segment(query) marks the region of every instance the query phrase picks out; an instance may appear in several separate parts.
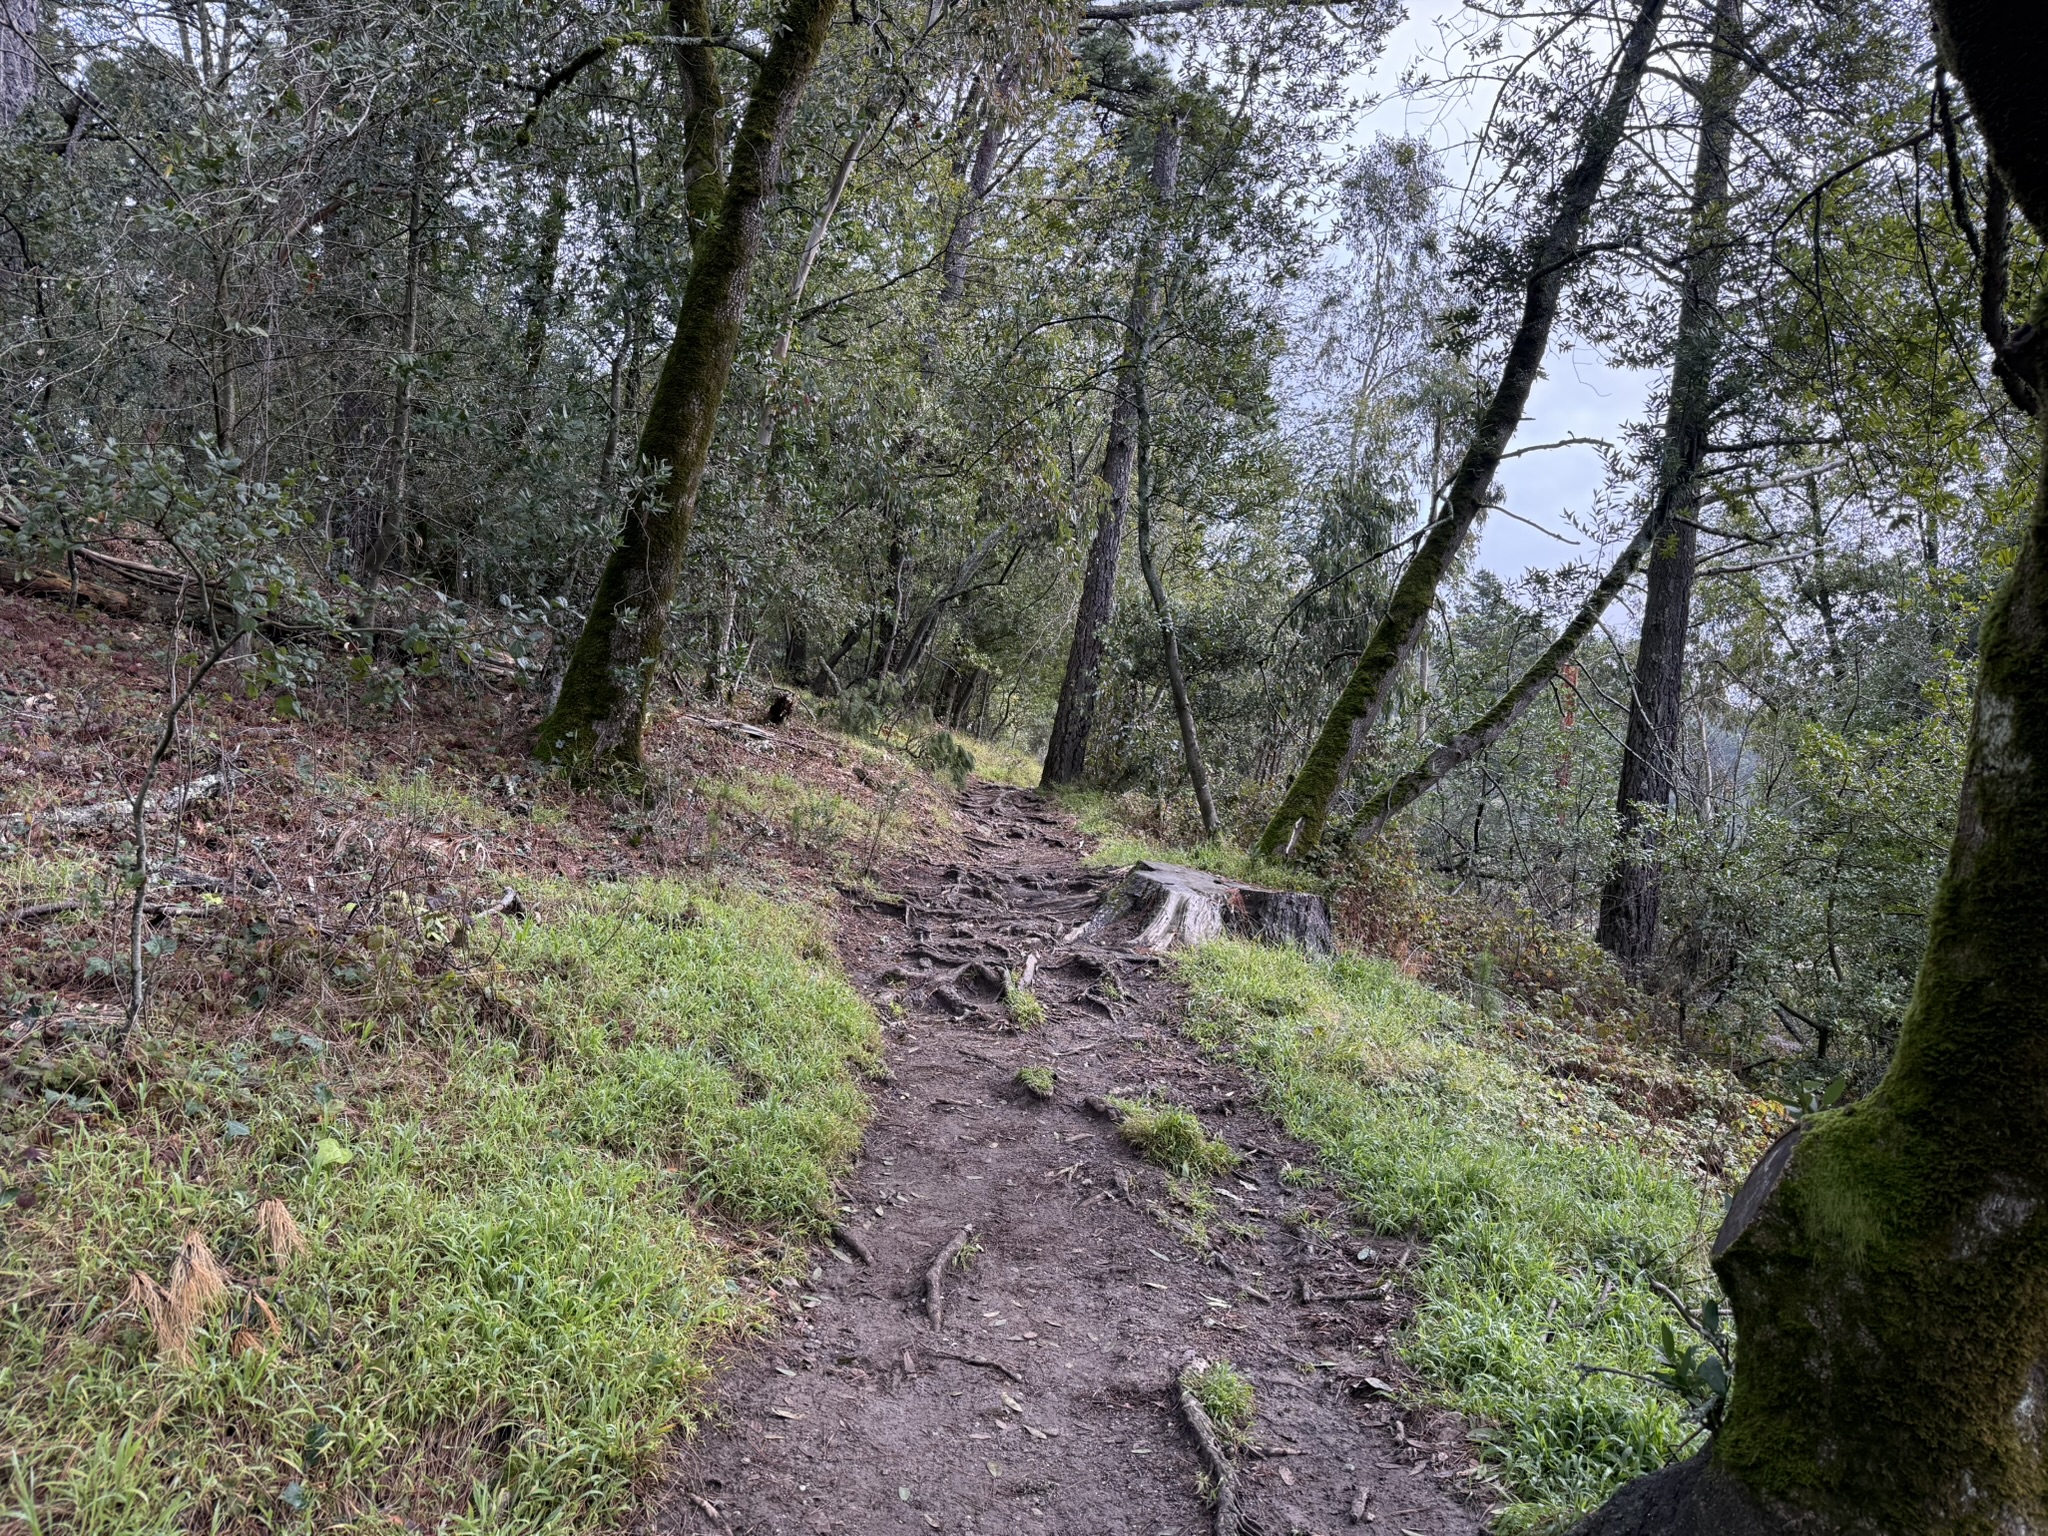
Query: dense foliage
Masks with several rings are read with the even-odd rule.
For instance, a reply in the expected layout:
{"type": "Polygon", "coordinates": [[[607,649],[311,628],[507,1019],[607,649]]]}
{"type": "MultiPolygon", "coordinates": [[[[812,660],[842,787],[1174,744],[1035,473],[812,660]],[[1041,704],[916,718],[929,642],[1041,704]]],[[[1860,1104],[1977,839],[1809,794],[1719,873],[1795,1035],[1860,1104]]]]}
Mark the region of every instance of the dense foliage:
{"type": "MultiPolygon", "coordinates": [[[[1088,776],[1176,837],[1197,829],[1162,637],[1171,627],[1227,836],[1261,826],[1438,502],[1494,369],[1539,222],[1607,72],[1621,20],[1601,10],[1466,12],[1433,62],[1378,58],[1393,15],[1380,5],[1255,9],[967,0],[842,14],[792,128],[669,632],[667,683],[725,693],[744,677],[815,691],[854,726],[909,716],[1034,744],[1054,715],[1118,381],[1144,381],[1136,495],[1156,537],[1163,607],[1124,557],[1088,756],[1088,776]],[[1402,90],[1472,125],[1453,152],[1365,131],[1361,84],[1402,74],[1402,90]],[[1185,145],[1172,196],[1151,207],[1152,150],[1168,130],[1185,145]],[[1157,299],[1134,348],[1128,300],[1142,270],[1157,299]]],[[[136,5],[88,2],[21,8],[35,34],[0,150],[0,379],[18,414],[1,453],[9,567],[88,581],[110,556],[184,570],[284,644],[318,631],[402,694],[407,668],[470,664],[552,688],[635,486],[663,469],[632,457],[701,223],[703,65],[724,83],[726,136],[775,27],[772,6],[136,5]]],[[[1637,980],[1678,1035],[1785,1089],[1881,1065],[1903,1009],[1955,796],[1977,613],[2005,563],[2033,452],[1972,321],[1989,183],[1971,124],[1933,109],[1925,20],[1911,8],[1865,0],[1748,13],[1722,327],[1672,801],[1649,818],[1665,884],[1660,944],[1637,980]]],[[[1432,879],[1500,911],[1589,926],[1610,864],[1635,625],[1627,596],[1517,728],[1429,792],[1394,832],[1432,879]]],[[[1640,518],[1657,457],[1654,416],[1604,445],[1607,484],[1572,508],[1493,509],[1568,518],[1588,559],[1511,580],[1462,558],[1336,803],[1339,827],[1369,788],[1488,705],[1555,630],[1640,518]]],[[[1567,286],[1556,342],[1659,377],[1669,367],[1709,7],[1675,6],[1567,286]]],[[[1340,884],[1395,856],[1339,837],[1323,856],[1340,884]]],[[[280,687],[334,647],[276,664],[280,687]]],[[[2035,259],[2016,233],[2016,287],[2035,259]]]]}

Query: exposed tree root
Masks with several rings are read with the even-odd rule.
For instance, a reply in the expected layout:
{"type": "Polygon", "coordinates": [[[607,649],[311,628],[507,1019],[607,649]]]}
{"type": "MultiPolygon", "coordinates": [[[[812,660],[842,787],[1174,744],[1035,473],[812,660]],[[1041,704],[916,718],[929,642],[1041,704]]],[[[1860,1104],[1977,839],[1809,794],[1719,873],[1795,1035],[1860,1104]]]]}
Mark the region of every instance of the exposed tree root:
{"type": "Polygon", "coordinates": [[[928,1269],[925,1280],[925,1308],[928,1319],[934,1328],[942,1326],[944,1301],[943,1294],[943,1277],[945,1268],[961,1254],[972,1237],[974,1228],[970,1225],[961,1229],[937,1255],[928,1269]]]}
{"type": "Polygon", "coordinates": [[[1237,1504],[1237,1483],[1234,1467],[1224,1450],[1213,1422],[1193,1393],[1184,1383],[1176,1381],[1179,1406],[1195,1438],[1203,1460],[1214,1480],[1216,1501],[1214,1525],[1215,1536],[1239,1536],[1241,1528],[1237,1504]]]}
{"type": "Polygon", "coordinates": [[[832,1235],[839,1244],[864,1264],[872,1267],[875,1261],[872,1252],[854,1229],[847,1223],[833,1223],[830,1229],[832,1235]]]}

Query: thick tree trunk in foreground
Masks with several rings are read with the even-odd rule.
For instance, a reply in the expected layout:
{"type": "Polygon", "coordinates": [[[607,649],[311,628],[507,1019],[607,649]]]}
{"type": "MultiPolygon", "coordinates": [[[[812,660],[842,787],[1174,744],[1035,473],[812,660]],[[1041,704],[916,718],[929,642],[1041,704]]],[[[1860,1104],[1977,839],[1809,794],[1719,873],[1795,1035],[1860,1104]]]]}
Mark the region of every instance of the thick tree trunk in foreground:
{"type": "Polygon", "coordinates": [[[1716,52],[1702,96],[1699,157],[1696,169],[1690,257],[1682,291],[1680,327],[1664,446],[1667,483],[1674,484],[1674,521],[1658,535],[1649,568],[1644,614],[1634,671],[1628,730],[1618,781],[1617,823],[1623,849],[1603,888],[1597,936],[1600,944],[1630,972],[1639,972],[1652,956],[1657,932],[1660,890],[1658,864],[1641,845],[1646,810],[1666,807],[1672,794],[1697,547],[1697,472],[1708,432],[1712,370],[1720,336],[1719,287],[1726,251],[1723,214],[1728,182],[1728,163],[1743,72],[1736,58],[1742,31],[1740,0],[1719,0],[1714,25],[1716,52]]]}
{"type": "MultiPolygon", "coordinates": [[[[1715,1243],[1714,1266],[1732,1301],[1740,1345],[1726,1427],[1707,1456],[1630,1487],[1580,1528],[1590,1536],[1702,1536],[1741,1532],[1956,1536],[2048,1530],[2048,1003],[2048,480],[2043,480],[2010,577],[1984,618],[1977,698],[1950,862],[1931,913],[1928,944],[1895,1059],[1879,1088],[1862,1103],[1810,1117],[1753,1171],[1715,1243]]],[[[1936,0],[1945,59],[1962,82],[1997,165],[2023,168],[2010,184],[2036,230],[2048,229],[2048,43],[2033,4],[1936,0]]]]}
{"type": "MultiPolygon", "coordinates": [[[[659,658],[720,402],[730,375],[748,288],[791,119],[826,38],[837,0],[790,0],[779,16],[769,55],[760,67],[713,220],[698,238],[672,341],[642,431],[638,455],[642,467],[667,470],[665,481],[635,499],[601,579],[553,709],[541,728],[536,752],[583,777],[607,763],[638,764],[648,690],[659,658]]],[[[707,171],[692,188],[715,179],[707,171]]]]}
{"type": "MultiPolygon", "coordinates": [[[[1076,783],[1082,778],[1098,689],[1105,632],[1114,615],[1116,581],[1138,437],[1138,389],[1156,309],[1157,245],[1150,232],[1140,243],[1115,386],[1109,429],[1101,470],[1104,491],[1086,563],[1073,638],[1040,780],[1046,786],[1076,783]]],[[[1183,137],[1178,122],[1167,120],[1158,124],[1149,179],[1150,202],[1155,214],[1174,196],[1183,137]]],[[[1156,233],[1156,217],[1147,224],[1156,233]]]]}
{"type": "Polygon", "coordinates": [[[1257,846],[1261,856],[1294,855],[1320,843],[1332,800],[1425,625],[1441,581],[1483,507],[1501,459],[1520,422],[1543,359],[1565,279],[1578,254],[1585,227],[1640,86],[1664,9],[1664,0],[1639,0],[1604,101],[1585,127],[1577,160],[1563,182],[1549,227],[1531,258],[1523,311],[1494,392],[1451,483],[1443,512],[1403,575],[1300,770],[1275,811],[1257,846]]]}

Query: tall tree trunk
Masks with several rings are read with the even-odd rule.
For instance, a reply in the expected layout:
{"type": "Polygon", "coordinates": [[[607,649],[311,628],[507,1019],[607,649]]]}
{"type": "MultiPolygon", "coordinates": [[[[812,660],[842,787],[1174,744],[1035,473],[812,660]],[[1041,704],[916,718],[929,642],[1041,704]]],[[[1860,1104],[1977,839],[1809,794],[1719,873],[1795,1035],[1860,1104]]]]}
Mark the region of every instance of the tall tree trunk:
{"type": "Polygon", "coordinates": [[[528,275],[525,298],[527,312],[522,339],[523,366],[521,395],[515,409],[515,441],[523,444],[530,433],[536,388],[546,357],[548,336],[554,314],[560,250],[571,205],[567,159],[557,165],[539,225],[532,269],[528,275]]]}
{"type": "Polygon", "coordinates": [[[406,264],[401,303],[397,377],[394,385],[387,450],[388,457],[386,487],[379,507],[363,573],[369,591],[369,627],[375,632],[381,597],[379,586],[385,573],[399,560],[405,542],[406,507],[409,499],[411,440],[422,279],[427,231],[425,200],[429,156],[424,140],[415,140],[412,182],[408,198],[406,264]]]}
{"type": "MultiPolygon", "coordinates": [[[[1630,1486],[1580,1528],[1591,1536],[1705,1536],[1782,1533],[1974,1536],[2048,1529],[2048,1118],[2048,605],[2048,477],[2043,477],[2010,574],[1983,621],[1977,695],[1950,861],[1935,900],[1918,980],[1892,1065],[1871,1097],[1809,1118],[1768,1152],[1738,1194],[1713,1248],[1714,1266],[1733,1304],[1740,1349],[1726,1423],[1710,1452],[1630,1486]]],[[[1990,153],[2037,232],[2048,231],[2048,42],[2034,5],[2015,0],[1935,0],[1941,49],[1975,110],[1990,153]]],[[[2017,356],[2038,399],[2039,356],[2017,356]]]]}
{"type": "Polygon", "coordinates": [[[942,261],[941,307],[950,306],[964,295],[969,254],[1009,128],[1001,94],[991,93],[985,103],[986,118],[968,169],[964,193],[949,231],[942,261]]]}
{"type": "MultiPolygon", "coordinates": [[[[1650,508],[1640,529],[1553,642],[1490,709],[1430,751],[1413,769],[1368,797],[1354,826],[1361,835],[1372,836],[1451,772],[1485,751],[1514,725],[1574,654],[1653,548],[1660,554],[1682,541],[1689,550],[1696,531],[1688,520],[1698,507],[1700,469],[1712,416],[1712,387],[1724,331],[1720,311],[1720,292],[1728,251],[1727,208],[1730,153],[1747,72],[1740,63],[1741,0],[1717,0],[1714,23],[1715,50],[1700,95],[1699,143],[1696,151],[1667,411],[1650,508]]],[[[1653,558],[1651,585],[1656,592],[1657,566],[1653,558]]]]}
{"type": "Polygon", "coordinates": [[[1664,10],[1664,0],[1639,0],[1603,102],[1585,126],[1577,158],[1560,189],[1549,226],[1531,258],[1522,315],[1494,391],[1459,465],[1436,523],[1404,573],[1292,784],[1281,800],[1257,845],[1260,855],[1294,855],[1320,843],[1330,806],[1370,728],[1381,715],[1398,673],[1422,633],[1442,580],[1484,505],[1501,459],[1519,424],[1545,354],[1562,287],[1578,256],[1585,228],[1636,97],[1664,10]]]}
{"type": "Polygon", "coordinates": [[[1114,615],[1116,579],[1138,436],[1139,381],[1156,312],[1158,215],[1175,194],[1183,137],[1180,122],[1168,118],[1157,125],[1148,184],[1151,215],[1139,243],[1100,478],[1105,486],[1084,571],[1076,624],[1040,781],[1047,785],[1072,784],[1082,779],[1098,689],[1104,634],[1114,615]]]}
{"type": "Polygon", "coordinates": [[[1713,363],[1720,336],[1719,287],[1726,254],[1725,206],[1736,109],[1744,81],[1741,0],[1718,0],[1712,28],[1713,61],[1703,90],[1689,259],[1683,279],[1678,347],[1663,447],[1666,481],[1676,487],[1672,523],[1656,537],[1651,557],[1631,694],[1629,725],[1618,780],[1617,825],[1621,850],[1603,888],[1597,938],[1626,969],[1638,973],[1653,956],[1658,924],[1661,873],[1646,840],[1646,813],[1671,804],[1697,549],[1698,467],[1707,436],[1713,363]]]}
{"type": "Polygon", "coordinates": [[[1172,610],[1156,562],[1150,514],[1150,421],[1142,369],[1137,382],[1140,425],[1136,465],[1136,510],[1140,563],[1159,629],[1171,696],[1175,711],[1186,768],[1206,836],[1213,839],[1218,833],[1218,822],[1186,682],[1172,610]]]}
{"type": "Polygon", "coordinates": [[[539,731],[538,753],[584,777],[608,762],[638,765],[648,690],[659,660],[720,402],[730,376],[751,276],[790,123],[825,41],[837,0],[788,0],[779,15],[768,55],[759,68],[715,216],[697,239],[692,267],[677,311],[676,329],[641,434],[637,459],[644,469],[667,471],[658,485],[637,495],[604,571],[553,709],[539,731]]]}

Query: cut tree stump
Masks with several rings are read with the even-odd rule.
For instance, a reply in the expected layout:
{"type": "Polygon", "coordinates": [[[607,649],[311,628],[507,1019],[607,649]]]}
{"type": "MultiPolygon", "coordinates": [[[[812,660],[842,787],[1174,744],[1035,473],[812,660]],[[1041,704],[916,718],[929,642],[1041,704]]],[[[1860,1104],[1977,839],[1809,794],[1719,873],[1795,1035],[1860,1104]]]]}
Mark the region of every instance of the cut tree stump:
{"type": "Polygon", "coordinates": [[[1328,907],[1322,897],[1310,893],[1262,888],[1181,865],[1140,861],[1106,897],[1097,913],[1062,941],[1103,943],[1116,930],[1137,929],[1126,945],[1133,950],[1159,952],[1178,946],[1191,946],[1226,935],[1259,943],[1298,945],[1316,955],[1333,954],[1334,942],[1328,907]]]}

